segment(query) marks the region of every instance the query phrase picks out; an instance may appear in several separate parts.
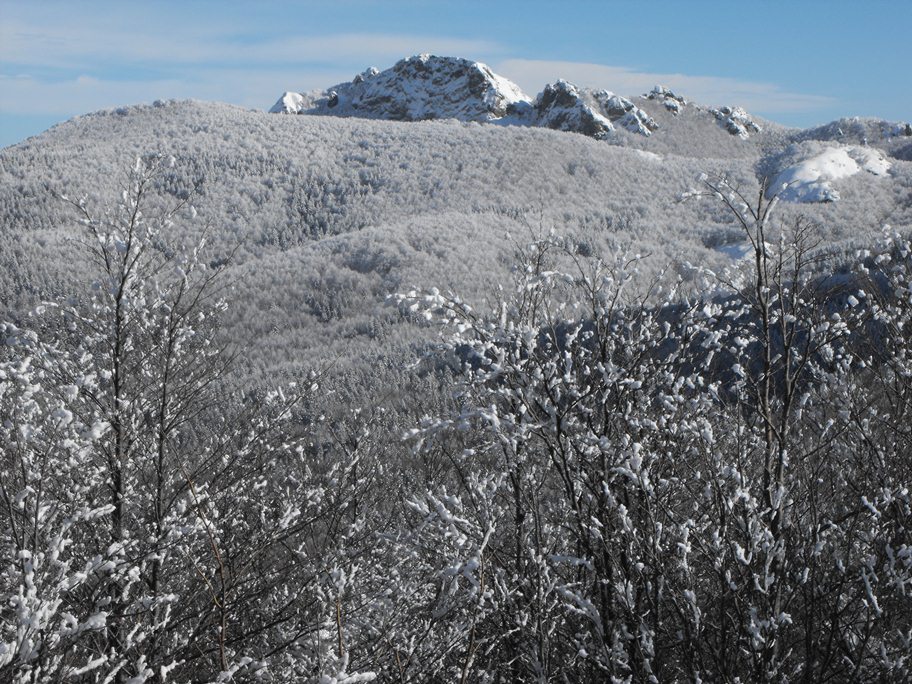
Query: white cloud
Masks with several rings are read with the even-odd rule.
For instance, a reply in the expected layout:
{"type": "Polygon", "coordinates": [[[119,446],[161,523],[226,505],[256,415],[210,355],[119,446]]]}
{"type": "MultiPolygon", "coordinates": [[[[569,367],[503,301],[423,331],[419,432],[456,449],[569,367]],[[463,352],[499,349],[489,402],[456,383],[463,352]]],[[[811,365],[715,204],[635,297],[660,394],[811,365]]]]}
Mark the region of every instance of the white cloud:
{"type": "Polygon", "coordinates": [[[112,20],[70,23],[65,16],[50,17],[6,18],[0,24],[0,63],[7,65],[7,74],[0,73],[0,112],[11,114],[57,115],[65,117],[105,108],[169,98],[191,98],[229,102],[267,110],[285,90],[307,91],[347,80],[371,65],[385,68],[404,56],[424,52],[460,55],[470,55],[499,49],[489,41],[455,39],[441,36],[356,33],[327,34],[316,36],[274,37],[239,44],[235,26],[175,24],[164,28],[154,20],[150,23],[125,13],[112,20]],[[110,76],[119,66],[125,77],[110,76]]]}
{"type": "Polygon", "coordinates": [[[107,80],[84,74],[69,79],[48,81],[31,77],[11,77],[0,75],[0,112],[7,114],[69,117],[98,110],[133,104],[150,103],[157,99],[195,99],[227,102],[250,108],[267,109],[288,89],[306,90],[329,85],[350,78],[354,74],[338,71],[315,71],[303,73],[297,70],[281,70],[220,69],[195,72],[190,79],[107,80]]]}
{"type": "Polygon", "coordinates": [[[237,37],[237,27],[224,27],[177,24],[164,26],[139,20],[130,21],[122,17],[115,25],[109,22],[71,24],[52,18],[44,25],[9,18],[0,23],[0,63],[57,68],[80,68],[108,59],[116,59],[120,63],[144,63],[152,66],[238,64],[249,65],[275,63],[289,64],[309,62],[359,64],[366,68],[371,60],[386,62],[422,52],[468,56],[498,50],[497,45],[491,41],[462,39],[431,35],[344,33],[287,37],[275,36],[257,40],[240,41],[237,37]]]}
{"type": "Polygon", "coordinates": [[[49,82],[30,77],[22,78],[0,77],[0,109],[4,114],[25,115],[55,115],[63,117],[126,104],[151,101],[159,96],[155,93],[168,92],[179,98],[187,97],[187,85],[176,81],[103,81],[84,74],[72,79],[49,82]]]}
{"type": "MultiPolygon", "coordinates": [[[[0,75],[0,111],[10,114],[58,115],[62,118],[106,108],[170,98],[189,98],[229,102],[247,107],[268,109],[285,90],[305,91],[329,86],[349,79],[372,62],[383,68],[409,51],[395,52],[399,43],[390,36],[372,36],[373,45],[387,45],[390,53],[386,59],[374,56],[346,67],[321,68],[306,63],[297,68],[249,65],[244,67],[199,66],[174,76],[145,79],[103,79],[89,72],[80,72],[72,77],[49,79],[24,74],[0,75]]],[[[587,87],[601,87],[626,95],[642,94],[658,83],[662,83],[703,104],[737,104],[756,113],[776,113],[813,111],[833,104],[829,98],[786,92],[774,85],[726,78],[641,72],[626,68],[584,63],[511,59],[492,65],[497,72],[514,81],[530,95],[537,94],[545,84],[562,78],[587,87]]],[[[324,41],[338,40],[338,46],[346,46],[352,37],[324,37],[324,41]]],[[[283,49],[291,50],[297,47],[290,44],[283,49]]]]}
{"type": "Polygon", "coordinates": [[[206,21],[183,21],[150,5],[118,5],[115,11],[92,10],[91,16],[82,16],[82,8],[69,4],[6,5],[0,30],[0,112],[8,114],[70,116],[100,109],[168,98],[216,100],[267,110],[284,91],[324,88],[349,79],[369,66],[387,67],[400,58],[423,52],[469,56],[501,49],[491,41],[458,39],[445,36],[350,32],[312,35],[249,37],[259,31],[247,31],[234,20],[208,17],[206,21]]]}
{"type": "Polygon", "coordinates": [[[755,112],[778,113],[812,111],[831,106],[834,102],[833,98],[785,91],[775,84],[711,76],[697,76],[684,74],[644,72],[625,67],[566,61],[553,61],[518,59],[508,59],[497,64],[494,70],[515,82],[529,94],[536,94],[546,84],[562,78],[583,87],[604,88],[623,95],[637,95],[650,91],[655,84],[662,84],[697,102],[708,105],[738,105],[755,112]]]}
{"type": "MultiPolygon", "coordinates": [[[[385,62],[421,53],[433,53],[445,55],[464,56],[490,52],[496,49],[496,45],[488,41],[466,40],[428,36],[359,34],[340,34],[320,37],[304,37],[269,41],[252,49],[253,58],[262,61],[279,60],[285,62],[297,60],[311,61],[315,60],[326,61],[383,60],[377,66],[383,68],[390,65],[385,62]]],[[[243,57],[249,57],[246,50],[243,57]]],[[[371,65],[364,63],[365,68],[371,65]]]]}
{"type": "MultiPolygon", "coordinates": [[[[33,3],[4,5],[0,31],[0,59],[6,75],[0,75],[0,111],[10,114],[70,116],[103,108],[167,98],[191,98],[217,100],[266,109],[285,91],[321,88],[349,79],[367,66],[388,67],[399,58],[422,52],[482,58],[508,54],[507,48],[493,41],[452,38],[439,35],[415,35],[360,32],[249,38],[261,32],[238,24],[236,17],[213,15],[202,21],[184,20],[153,4],[119,4],[87,10],[85,6],[72,3],[33,3]]],[[[781,113],[819,110],[833,103],[830,98],[788,92],[775,85],[727,78],[668,73],[650,73],[624,67],[566,61],[511,59],[495,62],[492,67],[521,86],[529,95],[537,94],[546,83],[563,78],[585,86],[602,87],[627,95],[639,94],[661,82],[704,104],[736,104],[759,113],[781,113]]]]}

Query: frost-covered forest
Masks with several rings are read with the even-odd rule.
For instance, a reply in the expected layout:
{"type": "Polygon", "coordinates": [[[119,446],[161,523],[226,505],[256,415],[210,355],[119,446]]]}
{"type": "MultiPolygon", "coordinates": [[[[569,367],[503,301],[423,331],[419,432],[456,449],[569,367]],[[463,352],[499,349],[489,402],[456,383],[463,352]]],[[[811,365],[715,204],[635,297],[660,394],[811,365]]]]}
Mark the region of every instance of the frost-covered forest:
{"type": "MultiPolygon", "coordinates": [[[[214,260],[231,253],[232,306],[226,314],[235,337],[257,350],[242,361],[254,375],[293,371],[303,359],[360,358],[409,343],[416,331],[391,320],[385,297],[407,289],[453,289],[476,304],[497,299],[496,286],[507,282],[515,248],[553,229],[603,247],[651,255],[641,267],[653,274],[670,264],[684,279],[693,280],[693,266],[722,269],[731,261],[725,247],[741,248],[745,239],[724,207],[680,203],[680,195],[695,185],[700,174],[724,174],[746,193],[755,193],[759,179],[814,153],[837,131],[790,131],[771,124],[745,141],[726,133],[709,114],[686,109],[675,117],[648,99],[641,102],[661,127],[648,138],[627,133],[614,144],[556,131],[452,121],[398,122],[264,114],[217,103],[184,102],[125,108],[79,117],[0,154],[0,209],[7,241],[0,253],[0,312],[15,320],[39,300],[67,296],[90,279],[72,245],[74,215],[56,196],[86,197],[100,207],[117,199],[134,157],[159,152],[176,161],[157,183],[160,197],[192,195],[198,218],[180,224],[181,236],[191,240],[208,228],[208,252],[214,260]]],[[[879,122],[863,120],[835,126],[843,143],[858,145],[866,138],[892,162],[888,177],[861,173],[838,184],[841,201],[810,205],[782,204],[780,215],[786,223],[803,214],[821,224],[821,238],[851,253],[884,224],[912,225],[912,163],[894,158],[912,138],[892,135],[879,122]]]]}
{"type": "Polygon", "coordinates": [[[912,677],[912,167],[905,138],[874,120],[849,120],[806,132],[767,125],[747,140],[729,134],[704,113],[670,111],[643,100],[660,127],[651,136],[598,140],[556,131],[443,121],[405,123],[264,114],[212,103],[161,103],[80,117],[0,153],[0,294],[0,680],[20,682],[311,681],[315,682],[712,681],[737,682],[904,681],[912,677]],[[828,182],[807,181],[808,160],[832,160],[861,169],[828,182]],[[825,203],[785,202],[800,181],[825,203]]]}

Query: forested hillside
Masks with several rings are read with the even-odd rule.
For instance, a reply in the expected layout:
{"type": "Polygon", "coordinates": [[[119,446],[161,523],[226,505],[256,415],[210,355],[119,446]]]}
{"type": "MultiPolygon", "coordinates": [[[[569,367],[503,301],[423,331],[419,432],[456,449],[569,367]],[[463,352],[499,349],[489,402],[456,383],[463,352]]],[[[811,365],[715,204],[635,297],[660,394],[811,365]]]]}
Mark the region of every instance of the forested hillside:
{"type": "MultiPolygon", "coordinates": [[[[385,297],[409,288],[453,288],[477,304],[508,275],[514,248],[553,229],[600,247],[623,247],[634,253],[653,255],[642,267],[653,274],[666,267],[691,280],[693,265],[721,270],[744,241],[731,217],[717,207],[680,204],[681,194],[697,185],[700,174],[724,174],[748,195],[757,193],[759,173],[769,176],[818,148],[782,153],[783,132],[757,133],[745,141],[724,131],[710,114],[687,107],[675,116],[654,100],[641,100],[661,126],[649,138],[626,133],[613,144],[563,132],[452,121],[404,123],[323,117],[269,115],[214,103],[188,102],[126,108],[80,117],[0,153],[0,205],[7,248],[0,253],[4,313],[15,320],[42,298],[61,297],[86,279],[73,240],[76,216],[59,195],[86,199],[98,212],[118,197],[134,157],[157,153],[173,161],[157,183],[163,201],[192,195],[195,219],[182,221],[170,239],[192,238],[205,231],[213,260],[233,252],[229,279],[236,289],[229,321],[235,337],[251,349],[251,364],[276,370],[304,355],[321,360],[338,355],[382,352],[367,339],[381,329],[398,343],[415,335],[391,327],[385,297]]],[[[819,222],[822,240],[856,246],[858,238],[886,224],[912,224],[912,164],[889,157],[891,166],[885,177],[862,172],[838,183],[841,200],[835,203],[782,207],[785,221],[800,214],[819,222]]],[[[895,147],[893,136],[877,139],[895,147]]]]}
{"type": "Polygon", "coordinates": [[[912,175],[902,128],[865,120],[800,132],[764,124],[744,137],[727,129],[745,113],[680,106],[658,91],[636,102],[658,125],[648,136],[623,130],[601,139],[541,128],[443,120],[403,122],[255,112],[207,102],[170,102],[81,116],[0,154],[0,533],[0,680],[18,682],[427,682],[906,681],[912,674],[912,244],[912,175]]]}

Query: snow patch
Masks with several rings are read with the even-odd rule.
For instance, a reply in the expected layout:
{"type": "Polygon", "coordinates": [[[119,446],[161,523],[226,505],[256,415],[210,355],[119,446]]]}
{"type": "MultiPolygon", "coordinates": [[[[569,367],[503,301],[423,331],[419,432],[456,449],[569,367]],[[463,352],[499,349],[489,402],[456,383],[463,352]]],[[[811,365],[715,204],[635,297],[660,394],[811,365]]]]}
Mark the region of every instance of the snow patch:
{"type": "Polygon", "coordinates": [[[877,176],[882,176],[887,174],[891,168],[891,164],[880,150],[874,148],[854,147],[850,147],[848,153],[860,166],[864,170],[877,176]]]}
{"type": "Polygon", "coordinates": [[[659,154],[652,152],[638,149],[634,149],[635,153],[642,158],[652,162],[662,162],[663,158],[659,154]]]}
{"type": "Polygon", "coordinates": [[[287,91],[283,95],[269,111],[272,113],[298,113],[304,105],[304,98],[301,94],[287,91]]]}
{"type": "Polygon", "coordinates": [[[772,195],[778,193],[781,199],[794,202],[832,202],[840,199],[838,191],[832,186],[832,182],[853,176],[863,170],[876,176],[883,176],[887,174],[891,166],[889,162],[878,149],[852,146],[828,147],[828,148],[781,171],[771,184],[767,194],[772,195]]]}
{"type": "Polygon", "coordinates": [[[735,261],[740,261],[744,259],[749,255],[753,253],[753,245],[748,241],[743,242],[716,246],[715,250],[735,261]]]}

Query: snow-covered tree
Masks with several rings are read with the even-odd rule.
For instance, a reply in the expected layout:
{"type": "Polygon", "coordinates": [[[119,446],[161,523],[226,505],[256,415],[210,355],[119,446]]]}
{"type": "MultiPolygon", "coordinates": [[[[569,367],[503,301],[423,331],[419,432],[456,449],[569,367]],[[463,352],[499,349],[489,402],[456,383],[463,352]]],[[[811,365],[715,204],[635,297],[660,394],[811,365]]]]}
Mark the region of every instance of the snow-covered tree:
{"type": "Polygon", "coordinates": [[[119,204],[95,216],[86,201],[71,201],[81,215],[87,246],[98,275],[87,302],[44,306],[37,313],[34,333],[6,326],[2,388],[2,419],[6,438],[2,451],[4,592],[14,597],[10,614],[4,614],[1,668],[16,681],[52,681],[79,676],[88,681],[226,680],[236,676],[334,677],[345,671],[349,661],[342,649],[328,659],[311,646],[313,632],[342,610],[331,576],[346,554],[344,539],[358,520],[341,519],[365,481],[349,474],[361,456],[356,448],[337,460],[308,447],[316,432],[295,424],[311,411],[316,382],[241,395],[223,381],[233,353],[217,334],[222,308],[221,267],[206,263],[200,243],[188,250],[171,247],[165,238],[183,205],[146,216],[154,179],[168,167],[164,159],[137,160],[119,204]]]}
{"type": "Polygon", "coordinates": [[[551,237],[533,244],[523,257],[514,293],[491,316],[477,313],[453,295],[409,293],[400,305],[451,326],[444,348],[462,365],[461,408],[451,415],[427,418],[413,436],[422,451],[448,457],[454,474],[415,501],[425,544],[438,550],[438,610],[449,612],[461,633],[461,650],[452,651],[450,678],[470,667],[474,678],[547,679],[568,676],[588,680],[647,681],[719,679],[725,681],[803,681],[901,678],[908,675],[910,593],[908,429],[908,244],[894,237],[857,268],[835,276],[815,267],[823,258],[805,223],[782,227],[775,222],[775,200],[751,204],[723,178],[706,186],[735,215],[752,249],[750,260],[718,277],[696,301],[656,290],[634,296],[629,262],[582,256],[575,242],[551,237]]]}

